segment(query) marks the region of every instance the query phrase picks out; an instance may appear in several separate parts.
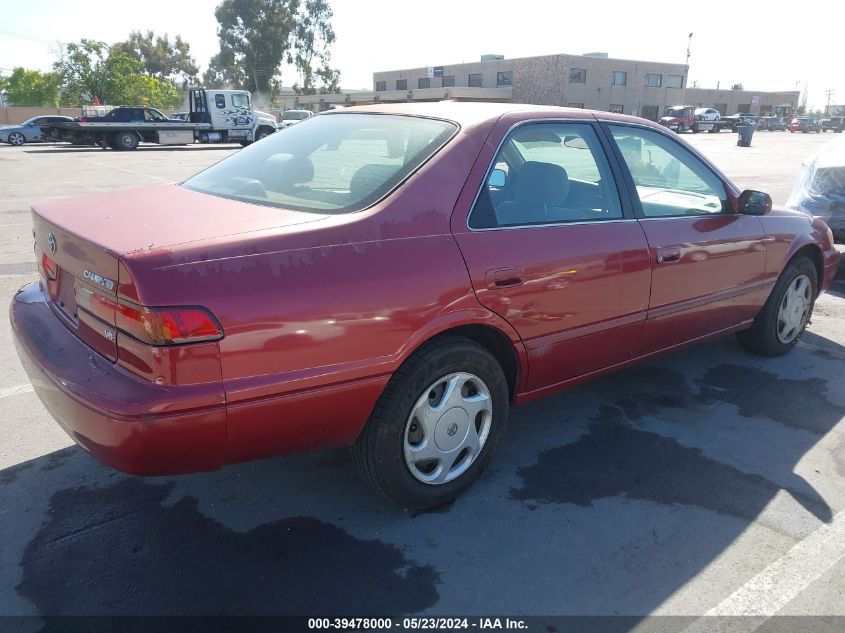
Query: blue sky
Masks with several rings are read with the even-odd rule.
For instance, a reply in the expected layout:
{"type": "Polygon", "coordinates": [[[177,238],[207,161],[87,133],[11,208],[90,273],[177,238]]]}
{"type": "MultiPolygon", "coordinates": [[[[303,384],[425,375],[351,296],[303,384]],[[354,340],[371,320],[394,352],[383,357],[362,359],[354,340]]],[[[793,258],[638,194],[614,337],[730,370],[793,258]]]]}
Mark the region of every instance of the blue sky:
{"type": "MultiPolygon", "coordinates": [[[[845,12],[841,2],[830,0],[812,3],[812,19],[792,21],[790,9],[747,2],[625,2],[578,3],[538,0],[505,1],[429,0],[331,0],[338,40],[332,51],[334,65],[341,70],[343,88],[372,88],[372,71],[473,61],[485,53],[498,53],[513,57],[558,53],[607,52],[613,57],[684,63],[689,32],[693,32],[690,79],[702,87],[728,86],[741,81],[748,90],[794,90],[809,86],[809,106],[825,107],[825,89],[836,89],[832,103],[845,103],[845,58],[842,22],[845,12]],[[747,14],[737,7],[750,7],[747,14]]],[[[130,30],[139,29],[180,35],[189,42],[199,63],[204,67],[217,48],[214,8],[218,0],[148,0],[132,4],[133,10],[120,10],[123,1],[28,0],[5,12],[0,27],[0,69],[7,74],[16,65],[49,70],[58,41],[67,42],[86,37],[113,42],[124,38],[130,30]]],[[[282,74],[285,85],[294,83],[296,75],[289,68],[282,74]]]]}

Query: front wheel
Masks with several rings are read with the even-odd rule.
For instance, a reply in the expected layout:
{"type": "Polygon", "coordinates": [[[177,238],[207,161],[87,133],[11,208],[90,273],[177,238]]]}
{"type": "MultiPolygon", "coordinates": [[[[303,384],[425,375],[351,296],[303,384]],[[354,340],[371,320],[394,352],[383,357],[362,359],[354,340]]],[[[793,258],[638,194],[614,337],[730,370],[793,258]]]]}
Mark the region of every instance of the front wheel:
{"type": "Polygon", "coordinates": [[[476,481],[489,463],[504,431],[508,415],[508,390],[506,378],[496,358],[485,348],[468,339],[457,336],[446,336],[428,344],[412,355],[392,377],[367,423],[353,446],[353,456],[358,470],[365,480],[387,497],[405,507],[422,510],[449,503],[476,481]]]}
{"type": "Polygon", "coordinates": [[[9,144],[16,146],[21,146],[25,144],[26,140],[23,134],[16,132],[14,132],[9,135],[8,140],[9,144]]]}
{"type": "Polygon", "coordinates": [[[807,257],[799,256],[792,260],[783,271],[772,292],[750,329],[737,333],[737,340],[744,348],[753,353],[766,356],[779,356],[785,354],[794,347],[810,320],[817,292],[817,272],[813,263],[807,257]]]}

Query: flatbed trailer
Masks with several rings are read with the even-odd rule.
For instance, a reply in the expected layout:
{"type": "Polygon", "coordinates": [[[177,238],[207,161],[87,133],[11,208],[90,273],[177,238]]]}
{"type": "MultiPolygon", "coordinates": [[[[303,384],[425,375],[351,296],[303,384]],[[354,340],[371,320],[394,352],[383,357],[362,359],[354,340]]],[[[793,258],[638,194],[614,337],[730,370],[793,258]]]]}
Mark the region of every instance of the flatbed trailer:
{"type": "Polygon", "coordinates": [[[82,116],[76,120],[51,124],[46,130],[47,137],[52,140],[63,141],[78,145],[98,146],[120,150],[134,150],[142,142],[164,145],[184,145],[196,143],[229,143],[236,142],[245,145],[276,132],[276,122],[274,116],[252,110],[249,93],[245,91],[223,90],[208,90],[197,88],[190,91],[190,109],[188,121],[169,119],[155,108],[139,107],[115,107],[102,116],[82,116]]]}

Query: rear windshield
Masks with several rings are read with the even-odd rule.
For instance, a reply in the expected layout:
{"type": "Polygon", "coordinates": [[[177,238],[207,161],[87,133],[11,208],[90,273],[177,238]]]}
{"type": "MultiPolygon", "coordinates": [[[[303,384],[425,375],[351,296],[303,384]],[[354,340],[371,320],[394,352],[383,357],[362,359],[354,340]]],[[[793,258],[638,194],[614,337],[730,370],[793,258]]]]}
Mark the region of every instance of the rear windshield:
{"type": "Polygon", "coordinates": [[[451,122],[406,116],[347,113],[349,114],[315,116],[270,136],[187,180],[183,185],[188,189],[247,202],[311,212],[330,213],[349,213],[366,208],[385,195],[423,163],[456,133],[458,127],[451,122]]]}

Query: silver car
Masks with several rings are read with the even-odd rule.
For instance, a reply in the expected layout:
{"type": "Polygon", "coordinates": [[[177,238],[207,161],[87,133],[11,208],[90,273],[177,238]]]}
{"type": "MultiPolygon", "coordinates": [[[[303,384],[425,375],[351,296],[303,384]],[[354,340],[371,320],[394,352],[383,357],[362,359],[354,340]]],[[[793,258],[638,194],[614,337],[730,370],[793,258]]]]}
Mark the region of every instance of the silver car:
{"type": "Polygon", "coordinates": [[[7,142],[12,145],[19,146],[29,142],[40,142],[46,140],[42,127],[47,126],[52,123],[71,121],[74,119],[66,116],[51,115],[33,117],[18,125],[0,127],[0,142],[7,142]]]}

